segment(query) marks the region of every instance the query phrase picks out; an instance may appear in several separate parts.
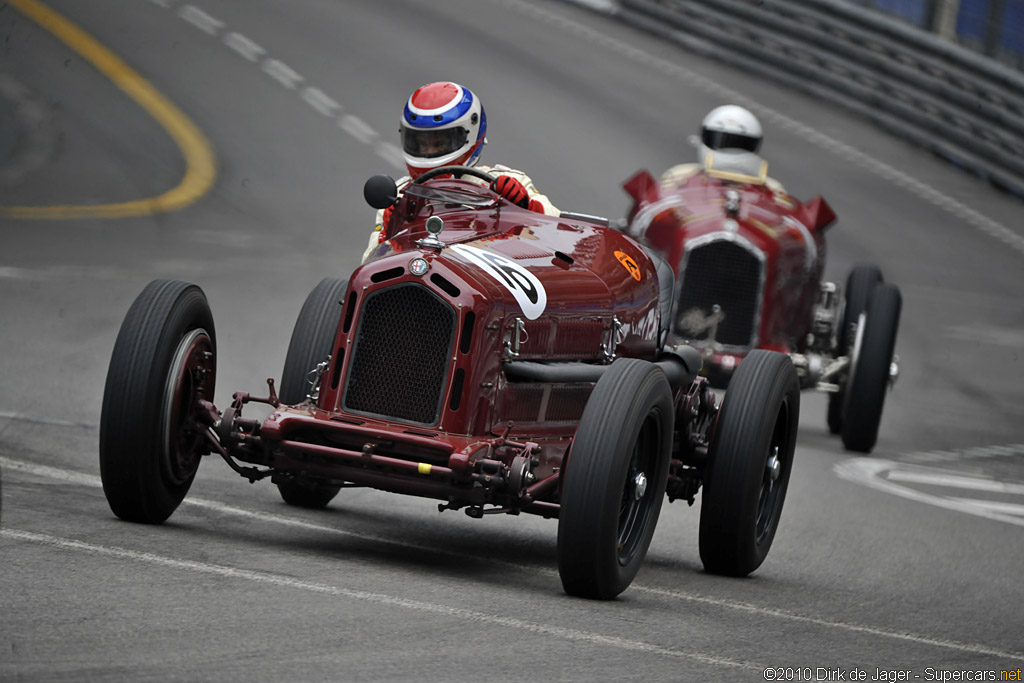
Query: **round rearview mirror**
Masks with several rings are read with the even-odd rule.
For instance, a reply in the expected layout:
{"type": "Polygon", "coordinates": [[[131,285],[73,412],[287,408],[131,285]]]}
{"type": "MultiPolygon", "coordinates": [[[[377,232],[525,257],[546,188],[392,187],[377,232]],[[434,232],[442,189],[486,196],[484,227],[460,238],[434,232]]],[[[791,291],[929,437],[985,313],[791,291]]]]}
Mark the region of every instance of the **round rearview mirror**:
{"type": "Polygon", "coordinates": [[[384,209],[394,204],[397,198],[397,187],[394,179],[386,175],[374,175],[365,182],[363,192],[364,198],[371,207],[378,209],[384,209]]]}

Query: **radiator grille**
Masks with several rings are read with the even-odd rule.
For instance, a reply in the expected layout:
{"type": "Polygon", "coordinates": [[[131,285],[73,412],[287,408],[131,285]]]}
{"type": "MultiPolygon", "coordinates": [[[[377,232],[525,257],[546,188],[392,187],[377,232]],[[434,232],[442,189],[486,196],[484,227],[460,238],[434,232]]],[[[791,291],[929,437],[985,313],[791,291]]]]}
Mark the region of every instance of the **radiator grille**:
{"type": "Polygon", "coordinates": [[[404,284],[374,292],[364,300],[347,376],[343,405],[347,411],[429,425],[438,423],[456,325],[456,315],[452,307],[424,287],[417,284],[404,284]]]}
{"type": "Polygon", "coordinates": [[[715,339],[720,345],[749,347],[756,344],[756,330],[760,310],[763,261],[755,254],[733,241],[719,240],[697,246],[688,252],[680,288],[679,306],[676,312],[676,332],[688,340],[708,340],[713,324],[713,306],[717,304],[721,308],[715,339]]]}

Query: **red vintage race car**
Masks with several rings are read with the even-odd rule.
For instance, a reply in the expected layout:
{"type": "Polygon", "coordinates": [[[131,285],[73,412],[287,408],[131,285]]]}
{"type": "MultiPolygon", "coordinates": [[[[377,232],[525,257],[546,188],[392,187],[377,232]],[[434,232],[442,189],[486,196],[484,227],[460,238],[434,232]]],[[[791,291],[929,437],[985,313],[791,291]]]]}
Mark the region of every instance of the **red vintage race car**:
{"type": "Polygon", "coordinates": [[[831,282],[822,282],[826,253],[825,233],[837,216],[820,195],[804,204],[760,179],[696,173],[680,184],[660,184],[646,171],[640,171],[623,184],[634,203],[627,217],[626,233],[665,257],[676,274],[670,328],[674,336],[700,350],[705,360],[704,371],[714,387],[726,386],[753,349],[768,349],[789,354],[797,370],[802,388],[829,392],[828,425],[851,451],[871,452],[876,443],[886,392],[898,377],[898,358],[893,354],[902,304],[897,286],[885,282],[878,266],[866,264],[851,269],[844,289],[831,282]]]}
{"type": "MultiPolygon", "coordinates": [[[[657,258],[598,218],[567,214],[557,218],[519,209],[484,187],[459,178],[465,174],[489,176],[467,167],[444,167],[420,176],[396,203],[380,254],[344,279],[324,279],[309,295],[296,321],[278,390],[269,378],[267,397],[238,393],[223,411],[213,405],[217,360],[215,326],[206,298],[196,285],[175,281],[154,281],[135,299],[118,334],[109,369],[101,417],[100,462],[104,492],[116,516],[143,523],[162,523],[184,499],[204,455],[215,454],[248,480],[269,478],[289,505],[324,508],[343,487],[356,485],[436,499],[441,510],[464,509],[469,515],[530,513],[558,519],[557,563],[566,593],[593,598],[610,599],[628,587],[649,547],[664,497],[692,501],[702,485],[699,553],[708,572],[745,576],[763,563],[778,526],[793,462],[800,398],[797,374],[788,356],[768,351],[751,352],[720,404],[701,375],[701,354],[688,346],[665,347],[669,298],[661,299],[657,258]],[[252,402],[270,405],[273,411],[263,420],[245,419],[242,409],[252,402]]],[[[380,209],[397,201],[394,180],[376,175],[364,188],[370,204],[380,209]]]]}

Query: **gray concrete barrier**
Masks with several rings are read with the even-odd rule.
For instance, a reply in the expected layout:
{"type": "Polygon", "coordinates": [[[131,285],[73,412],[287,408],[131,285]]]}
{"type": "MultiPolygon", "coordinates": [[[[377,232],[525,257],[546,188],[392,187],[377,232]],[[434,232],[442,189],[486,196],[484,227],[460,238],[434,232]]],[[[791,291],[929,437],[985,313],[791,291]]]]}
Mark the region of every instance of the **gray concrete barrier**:
{"type": "Polygon", "coordinates": [[[590,0],[581,3],[701,54],[772,79],[853,110],[904,139],[924,147],[952,163],[983,178],[999,188],[1024,198],[1024,73],[879,13],[837,0],[624,0],[595,2],[590,0]]]}

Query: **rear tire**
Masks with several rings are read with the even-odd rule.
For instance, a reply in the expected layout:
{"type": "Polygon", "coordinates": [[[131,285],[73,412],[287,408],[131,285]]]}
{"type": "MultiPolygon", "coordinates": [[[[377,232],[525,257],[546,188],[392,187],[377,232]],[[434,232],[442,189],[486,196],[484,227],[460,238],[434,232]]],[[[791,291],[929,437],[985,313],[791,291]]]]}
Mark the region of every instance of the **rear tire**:
{"type": "MultiPolygon", "coordinates": [[[[342,301],[348,286],[348,279],[324,278],[310,293],[305,301],[295,324],[286,357],[279,393],[280,402],[289,405],[296,405],[306,400],[312,387],[308,379],[310,373],[333,353],[332,345],[335,339],[343,310],[342,301]]],[[[340,485],[315,483],[304,479],[286,479],[276,483],[282,498],[289,505],[312,509],[321,509],[327,506],[340,490],[340,485]]]]}
{"type": "Polygon", "coordinates": [[[323,509],[330,503],[340,490],[341,485],[312,483],[304,480],[298,480],[281,481],[277,483],[280,494],[286,504],[309,509],[323,509]]]}
{"type": "Polygon", "coordinates": [[[769,551],[779,524],[792,467],[798,425],[800,392],[798,377],[789,357],[775,352],[754,349],[737,368],[723,402],[712,439],[702,496],[699,538],[700,556],[707,572],[731,576],[744,576],[759,568],[769,551]]]}
{"type": "MultiPolygon", "coordinates": [[[[856,327],[860,314],[866,310],[871,296],[876,286],[884,281],[880,268],[873,264],[862,264],[854,267],[849,274],[846,286],[845,303],[837,337],[837,356],[848,355],[856,332],[856,327]]],[[[840,392],[829,394],[827,421],[831,434],[841,434],[843,429],[844,387],[840,386],[840,392]]]]}
{"type": "Polygon", "coordinates": [[[891,284],[881,284],[875,288],[868,306],[863,329],[855,342],[849,378],[847,383],[842,438],[845,447],[850,450],[869,454],[877,442],[883,407],[889,384],[891,364],[893,357],[902,304],[900,289],[891,284]]]}
{"type": "Polygon", "coordinates": [[[150,283],[131,306],[121,326],[110,361],[104,393],[100,424],[100,471],[104,493],[114,514],[125,520],[155,524],[164,522],[182,502],[194,479],[202,455],[210,451],[204,436],[206,429],[198,418],[198,400],[213,401],[216,365],[216,345],[213,319],[205,296],[199,287],[184,282],[160,280],[150,283]]]}
{"type": "Polygon", "coordinates": [[[665,493],[672,448],[674,412],[672,392],[662,370],[649,362],[635,359],[617,359],[597,384],[586,405],[563,470],[558,533],[559,572],[565,592],[573,596],[597,599],[613,599],[630,585],[642,563],[654,533],[665,493]]]}

